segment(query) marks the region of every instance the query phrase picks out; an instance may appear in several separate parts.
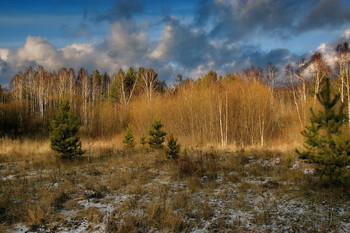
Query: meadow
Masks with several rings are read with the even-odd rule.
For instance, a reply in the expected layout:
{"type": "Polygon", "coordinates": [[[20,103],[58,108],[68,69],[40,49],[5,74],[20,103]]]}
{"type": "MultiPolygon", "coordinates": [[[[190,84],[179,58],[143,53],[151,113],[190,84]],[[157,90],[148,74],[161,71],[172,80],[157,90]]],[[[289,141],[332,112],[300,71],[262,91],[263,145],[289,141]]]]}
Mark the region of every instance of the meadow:
{"type": "MultiPolygon", "coordinates": [[[[332,95],[340,95],[337,107],[342,106],[349,113],[349,89],[344,76],[334,77],[320,56],[316,56],[309,64],[314,71],[309,78],[306,66],[296,70],[289,66],[284,77],[289,83],[284,86],[276,87],[277,70],[270,65],[265,73],[255,66],[240,73],[220,76],[213,72],[195,80],[179,78],[177,85],[166,88],[152,69],[129,69],[125,74],[121,69],[112,80],[106,74],[102,75],[97,71],[90,75],[82,68],[76,76],[73,70],[64,68],[56,73],[47,72],[41,67],[18,74],[13,78],[10,91],[1,89],[0,97],[0,232],[252,232],[348,232],[350,228],[350,199],[348,185],[326,185],[315,172],[316,165],[306,163],[296,154],[296,149],[303,150],[304,139],[301,132],[310,122],[310,107],[316,111],[323,109],[317,100],[317,94],[324,85],[326,77],[332,77],[332,95]],[[55,115],[61,100],[67,100],[81,125],[79,132],[85,154],[72,159],[62,159],[50,147],[50,123],[55,115]],[[151,124],[155,119],[162,120],[168,141],[171,134],[175,136],[182,148],[177,159],[169,159],[164,151],[140,144],[140,139],[148,136],[151,124]],[[123,142],[123,134],[128,126],[132,129],[136,147],[128,149],[123,142]]],[[[343,129],[347,133],[349,122],[342,121],[343,129]]]]}
{"type": "Polygon", "coordinates": [[[1,152],[0,183],[1,197],[0,208],[1,220],[0,231],[5,232],[282,232],[347,232],[350,226],[350,202],[348,190],[341,187],[325,188],[313,173],[314,167],[299,160],[294,152],[294,147],[298,144],[281,146],[269,149],[258,147],[233,150],[225,150],[213,147],[184,149],[178,160],[169,160],[163,152],[139,145],[131,150],[123,150],[120,137],[108,140],[82,140],[89,149],[83,157],[72,161],[63,161],[55,157],[49,147],[49,141],[32,141],[2,140],[0,144],[1,152]]]}

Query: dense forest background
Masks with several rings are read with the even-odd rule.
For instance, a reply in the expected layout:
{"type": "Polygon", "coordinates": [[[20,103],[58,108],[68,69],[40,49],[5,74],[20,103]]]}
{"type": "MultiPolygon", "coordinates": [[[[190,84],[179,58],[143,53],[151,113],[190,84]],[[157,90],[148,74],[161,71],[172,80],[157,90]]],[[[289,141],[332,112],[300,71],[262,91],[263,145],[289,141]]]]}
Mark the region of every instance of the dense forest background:
{"type": "Polygon", "coordinates": [[[81,123],[80,133],[83,137],[106,138],[121,134],[128,124],[132,125],[135,135],[139,137],[146,134],[150,123],[155,119],[161,119],[167,131],[173,133],[185,145],[197,146],[208,145],[218,145],[224,147],[231,145],[240,146],[285,143],[302,140],[300,132],[309,120],[309,107],[317,108],[316,93],[322,88],[324,77],[332,77],[334,92],[341,94],[341,102],[345,104],[347,112],[350,116],[350,81],[349,72],[350,52],[348,43],[337,45],[337,57],[334,65],[327,64],[321,53],[315,53],[310,59],[286,66],[283,70],[270,63],[264,68],[250,67],[239,73],[231,73],[220,77],[213,71],[197,79],[184,79],[179,74],[171,87],[158,79],[156,71],[144,68],[130,68],[124,71],[120,70],[113,76],[96,70],[90,74],[83,68],[77,71],[65,67],[55,72],[49,72],[40,66],[35,68],[30,67],[23,73],[19,73],[13,77],[9,88],[0,88],[0,137],[42,139],[48,137],[49,123],[58,107],[59,100],[67,99],[81,123]],[[277,85],[277,80],[282,81],[285,85],[277,85]]]}

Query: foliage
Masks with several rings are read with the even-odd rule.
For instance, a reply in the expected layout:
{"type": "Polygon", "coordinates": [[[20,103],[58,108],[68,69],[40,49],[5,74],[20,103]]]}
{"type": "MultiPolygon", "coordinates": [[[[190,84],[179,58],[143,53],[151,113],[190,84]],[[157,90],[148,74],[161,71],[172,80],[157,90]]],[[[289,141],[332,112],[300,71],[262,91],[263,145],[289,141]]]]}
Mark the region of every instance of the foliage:
{"type": "Polygon", "coordinates": [[[166,89],[167,85],[166,85],[165,81],[163,81],[157,80],[154,86],[156,87],[154,87],[155,91],[156,91],[160,93],[164,93],[166,89]]]}
{"type": "MultiPolygon", "coordinates": [[[[152,84],[146,88],[146,84],[142,77],[145,72],[145,68],[129,69],[122,78],[122,71],[111,79],[107,74],[97,70],[90,74],[83,68],[76,73],[73,69],[62,68],[57,72],[51,72],[41,69],[29,69],[24,73],[20,73],[13,78],[9,92],[10,100],[0,104],[0,121],[1,129],[7,137],[28,137],[38,139],[47,137],[50,120],[56,111],[57,101],[61,99],[68,99],[71,106],[82,125],[81,135],[88,137],[108,137],[124,133],[126,119],[134,125],[134,133],[139,133],[148,126],[151,119],[155,116],[161,116],[168,129],[175,133],[178,138],[186,138],[187,144],[198,145],[216,143],[217,139],[222,137],[220,129],[224,127],[224,135],[229,143],[248,145],[259,143],[262,137],[266,142],[288,135],[298,134],[300,130],[295,127],[295,118],[292,111],[296,109],[288,99],[290,95],[288,89],[278,90],[279,96],[273,97],[262,82],[241,81],[239,74],[233,81],[229,76],[219,77],[208,85],[197,85],[198,80],[186,79],[175,88],[158,89],[160,80],[156,79],[156,72],[147,68],[152,84]],[[220,127],[218,118],[221,114],[223,122],[227,119],[236,119],[227,124],[227,132],[224,126],[220,127]],[[281,98],[287,101],[275,101],[276,105],[272,108],[266,98],[281,98]],[[284,121],[288,117],[288,128],[294,129],[292,133],[286,131],[284,121]],[[145,98],[147,90],[151,98],[145,98]]],[[[215,77],[214,72],[211,76],[215,77]]]]}
{"type": "Polygon", "coordinates": [[[138,83],[138,77],[137,73],[134,69],[130,67],[127,72],[126,72],[124,81],[124,85],[128,91],[129,92],[130,92],[133,86],[137,81],[138,83]]]}
{"type": "Polygon", "coordinates": [[[123,142],[125,147],[128,148],[133,148],[135,147],[135,143],[133,134],[132,130],[131,125],[128,125],[124,132],[123,142]]]}
{"type": "Polygon", "coordinates": [[[59,105],[59,109],[54,118],[50,123],[50,134],[51,148],[59,154],[61,158],[66,158],[70,159],[76,156],[82,155],[84,152],[81,147],[80,139],[77,135],[79,127],[78,119],[74,115],[71,111],[68,101],[62,101],[59,105]]]}
{"type": "Polygon", "coordinates": [[[323,107],[323,109],[316,113],[311,108],[311,115],[310,119],[311,123],[302,133],[305,138],[305,145],[306,151],[302,152],[297,151],[301,159],[303,159],[310,163],[313,163],[318,165],[317,171],[326,183],[336,184],[345,182],[346,174],[346,168],[350,163],[350,142],[349,137],[344,135],[342,131],[343,126],[346,122],[346,116],[344,113],[344,106],[342,103],[336,112],[336,106],[339,101],[340,95],[335,95],[332,99],[330,80],[326,77],[324,86],[317,95],[318,100],[323,107]]]}
{"type": "Polygon", "coordinates": [[[150,137],[148,140],[148,142],[151,148],[160,149],[164,148],[163,147],[163,144],[165,140],[166,132],[165,133],[162,129],[163,125],[160,120],[154,120],[154,121],[151,126],[151,128],[148,133],[150,137]]]}
{"type": "Polygon", "coordinates": [[[181,146],[182,145],[178,144],[176,137],[175,139],[173,135],[170,135],[169,139],[167,144],[166,153],[170,159],[174,159],[178,158],[179,154],[181,150],[181,146]]]}
{"type": "Polygon", "coordinates": [[[110,92],[109,96],[111,100],[120,102],[127,105],[130,101],[134,95],[138,95],[140,92],[141,87],[139,86],[141,85],[139,75],[134,69],[130,67],[126,73],[121,69],[119,71],[115,76],[110,86],[110,92]]]}
{"type": "Polygon", "coordinates": [[[140,144],[144,146],[146,143],[147,145],[147,140],[146,136],[142,136],[140,139],[140,144]]]}

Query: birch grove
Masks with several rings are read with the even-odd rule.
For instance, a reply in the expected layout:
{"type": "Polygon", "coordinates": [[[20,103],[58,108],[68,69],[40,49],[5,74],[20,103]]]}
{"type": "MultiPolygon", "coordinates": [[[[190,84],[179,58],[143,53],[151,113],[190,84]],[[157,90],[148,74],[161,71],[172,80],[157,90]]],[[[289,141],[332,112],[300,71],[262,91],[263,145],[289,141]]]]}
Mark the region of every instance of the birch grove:
{"type": "MultiPolygon", "coordinates": [[[[180,144],[214,146],[225,148],[233,146],[240,148],[250,145],[269,146],[276,140],[293,140],[303,127],[308,116],[308,109],[314,105],[315,96],[322,85],[324,77],[332,74],[331,69],[327,64],[321,54],[315,54],[309,59],[288,65],[283,73],[270,62],[265,68],[251,67],[236,73],[231,73],[221,76],[213,70],[196,79],[184,78],[180,75],[174,78],[174,86],[167,87],[158,78],[158,73],[150,68],[130,68],[126,70],[120,69],[111,76],[98,70],[89,73],[84,67],[76,72],[69,68],[63,68],[57,71],[48,71],[43,67],[29,68],[13,77],[9,89],[1,88],[0,122],[1,128],[0,136],[6,135],[10,137],[33,135],[44,138],[48,133],[48,122],[57,109],[59,101],[63,99],[69,100],[73,110],[82,124],[81,134],[87,137],[112,137],[121,133],[128,124],[133,125],[135,136],[147,135],[147,128],[154,118],[161,119],[166,129],[179,139],[180,144]]],[[[349,47],[345,44],[337,46],[337,78],[333,81],[339,83],[339,88],[344,102],[350,110],[349,59],[349,47]]]]}

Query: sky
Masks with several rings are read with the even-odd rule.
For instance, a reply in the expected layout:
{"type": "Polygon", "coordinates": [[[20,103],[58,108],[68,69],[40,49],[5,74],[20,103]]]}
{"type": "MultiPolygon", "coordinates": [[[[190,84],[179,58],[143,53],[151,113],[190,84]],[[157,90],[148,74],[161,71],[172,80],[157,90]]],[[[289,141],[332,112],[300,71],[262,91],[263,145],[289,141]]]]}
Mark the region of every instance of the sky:
{"type": "Polygon", "coordinates": [[[281,68],[287,64],[304,58],[316,51],[332,54],[337,43],[350,41],[350,0],[196,0],[192,1],[188,0],[75,0],[0,0],[0,85],[8,85],[11,79],[16,73],[25,71],[27,67],[41,65],[50,72],[64,67],[78,69],[83,66],[90,72],[96,69],[114,75],[120,68],[137,67],[153,68],[159,74],[159,78],[171,83],[179,73],[184,77],[197,78],[212,70],[217,71],[220,75],[236,72],[253,65],[265,67],[270,61],[281,68]]]}

